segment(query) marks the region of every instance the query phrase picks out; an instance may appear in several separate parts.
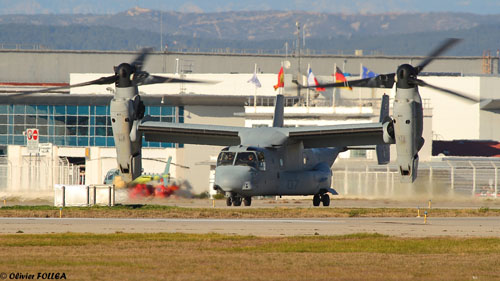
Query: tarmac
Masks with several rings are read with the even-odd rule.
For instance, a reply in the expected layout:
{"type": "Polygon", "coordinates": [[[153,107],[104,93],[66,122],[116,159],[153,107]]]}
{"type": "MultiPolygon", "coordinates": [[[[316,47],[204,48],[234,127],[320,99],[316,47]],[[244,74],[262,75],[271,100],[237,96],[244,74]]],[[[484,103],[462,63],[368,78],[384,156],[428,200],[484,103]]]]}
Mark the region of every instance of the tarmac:
{"type": "Polygon", "coordinates": [[[376,233],[401,237],[430,237],[443,236],[466,237],[500,237],[500,217],[485,217],[441,218],[428,218],[425,223],[423,218],[343,218],[321,219],[136,219],[92,218],[0,218],[1,234],[23,233],[36,234],[73,232],[78,233],[155,233],[165,232],[170,233],[213,233],[260,236],[333,235],[341,235],[357,233],[376,233]]]}
{"type": "MultiPolygon", "coordinates": [[[[48,233],[64,233],[68,232],[83,233],[114,233],[118,232],[133,233],[157,233],[161,232],[198,233],[215,233],[245,235],[265,236],[326,235],[341,235],[357,233],[377,233],[394,236],[405,237],[428,237],[445,236],[468,237],[500,237],[500,217],[463,217],[457,218],[429,217],[425,223],[422,218],[365,218],[289,219],[278,218],[268,219],[180,219],[80,218],[0,218],[0,234],[23,233],[41,234],[48,233]]],[[[340,207],[351,208],[447,208],[460,209],[483,208],[500,209],[500,200],[479,198],[463,200],[429,199],[407,199],[403,200],[385,199],[350,199],[332,199],[330,208],[340,207]]],[[[224,200],[173,198],[139,200],[123,203],[155,204],[194,208],[229,208],[233,209],[254,208],[272,208],[276,207],[311,208],[313,203],[308,199],[284,198],[280,199],[268,198],[253,200],[251,207],[227,207],[224,200]]],[[[13,200],[8,200],[6,205],[39,205],[47,203],[43,201],[27,202],[17,202],[13,200]]]]}

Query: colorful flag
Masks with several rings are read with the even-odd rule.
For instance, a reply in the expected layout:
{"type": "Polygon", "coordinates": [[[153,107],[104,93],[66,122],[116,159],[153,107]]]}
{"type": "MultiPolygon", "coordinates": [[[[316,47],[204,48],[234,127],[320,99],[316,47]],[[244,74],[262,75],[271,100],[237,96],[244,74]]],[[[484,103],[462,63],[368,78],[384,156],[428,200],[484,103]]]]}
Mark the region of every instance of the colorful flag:
{"type": "Polygon", "coordinates": [[[276,90],[281,87],[284,87],[284,72],[283,67],[281,67],[279,72],[278,75],[278,82],[275,86],[274,84],[274,89],[276,90]]]}
{"type": "Polygon", "coordinates": [[[261,86],[261,84],[256,74],[256,73],[255,71],[251,79],[248,80],[247,83],[253,83],[256,87],[260,88],[261,86]]]}
{"type": "Polygon", "coordinates": [[[371,71],[367,68],[364,66],[362,66],[362,74],[361,79],[370,78],[372,78],[378,76],[378,74],[373,72],[374,71],[371,71]]]}
{"type": "Polygon", "coordinates": [[[336,83],[343,82],[345,86],[351,90],[352,90],[352,86],[351,88],[348,84],[348,82],[341,70],[340,70],[337,66],[335,75],[336,83]]]}
{"type": "MultiPolygon", "coordinates": [[[[312,86],[319,85],[319,84],[313,73],[311,68],[309,68],[307,79],[307,82],[309,87],[312,86]]],[[[325,88],[316,87],[315,91],[325,91],[325,88]]]]}

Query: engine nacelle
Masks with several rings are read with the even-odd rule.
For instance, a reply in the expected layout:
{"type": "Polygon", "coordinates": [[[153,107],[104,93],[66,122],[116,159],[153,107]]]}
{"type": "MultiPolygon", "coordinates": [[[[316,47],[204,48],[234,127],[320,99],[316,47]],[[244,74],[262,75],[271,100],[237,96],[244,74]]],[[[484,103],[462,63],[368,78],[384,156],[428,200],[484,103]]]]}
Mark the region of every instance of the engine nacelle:
{"type": "Polygon", "coordinates": [[[134,136],[134,139],[131,139],[131,130],[136,129],[132,126],[137,116],[134,96],[136,94],[133,87],[127,87],[125,88],[117,87],[115,96],[110,103],[110,112],[114,139],[117,150],[117,160],[122,178],[125,182],[129,182],[141,175],[141,155],[142,141],[141,136],[134,136]]]}
{"type": "Polygon", "coordinates": [[[423,111],[421,98],[416,87],[409,88],[397,88],[393,109],[394,125],[394,132],[397,154],[397,161],[401,178],[401,182],[414,182],[417,176],[418,162],[418,151],[422,148],[424,141],[422,137],[423,127],[423,111]]]}

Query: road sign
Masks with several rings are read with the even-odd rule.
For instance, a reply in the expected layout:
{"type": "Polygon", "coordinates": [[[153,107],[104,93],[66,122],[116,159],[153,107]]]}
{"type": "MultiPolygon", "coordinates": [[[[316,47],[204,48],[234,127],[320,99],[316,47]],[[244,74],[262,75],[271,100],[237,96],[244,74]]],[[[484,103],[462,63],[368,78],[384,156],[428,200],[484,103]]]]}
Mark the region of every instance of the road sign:
{"type": "Polygon", "coordinates": [[[51,156],[52,154],[52,147],[53,149],[52,143],[40,143],[39,146],[39,151],[40,155],[46,155],[51,156]]]}
{"type": "Polygon", "coordinates": [[[28,153],[38,153],[39,151],[39,133],[38,129],[34,128],[35,129],[27,129],[26,133],[27,143],[28,153]]]}

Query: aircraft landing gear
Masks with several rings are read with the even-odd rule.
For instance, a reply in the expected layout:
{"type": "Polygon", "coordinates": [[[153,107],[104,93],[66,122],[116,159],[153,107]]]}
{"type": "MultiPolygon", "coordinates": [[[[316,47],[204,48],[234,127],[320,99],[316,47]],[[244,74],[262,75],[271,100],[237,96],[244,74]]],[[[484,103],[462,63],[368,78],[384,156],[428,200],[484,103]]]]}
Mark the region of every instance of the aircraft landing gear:
{"type": "Polygon", "coordinates": [[[250,206],[251,204],[251,197],[245,197],[243,198],[237,195],[233,195],[226,197],[226,205],[229,206],[241,206],[243,200],[244,205],[246,206],[250,206]]]}
{"type": "Polygon", "coordinates": [[[236,196],[232,198],[233,204],[235,206],[241,206],[242,200],[242,199],[243,198],[236,196]]]}
{"type": "Polygon", "coordinates": [[[327,207],[328,206],[330,205],[330,198],[328,194],[326,193],[321,195],[321,200],[323,204],[323,206],[327,207]]]}
{"type": "Polygon", "coordinates": [[[313,200],[313,206],[319,206],[321,203],[326,207],[330,205],[330,198],[328,194],[326,193],[322,194],[318,194],[314,195],[313,200]]]}
{"type": "Polygon", "coordinates": [[[313,198],[313,206],[319,206],[321,201],[320,196],[319,194],[315,194],[313,198]]]}
{"type": "Polygon", "coordinates": [[[251,197],[245,197],[243,201],[244,205],[245,206],[249,206],[251,205],[251,201],[252,201],[251,197]]]}

